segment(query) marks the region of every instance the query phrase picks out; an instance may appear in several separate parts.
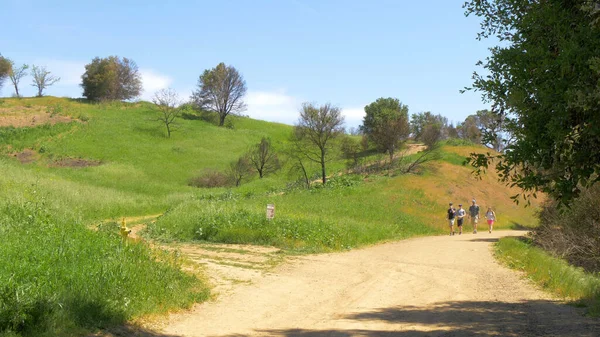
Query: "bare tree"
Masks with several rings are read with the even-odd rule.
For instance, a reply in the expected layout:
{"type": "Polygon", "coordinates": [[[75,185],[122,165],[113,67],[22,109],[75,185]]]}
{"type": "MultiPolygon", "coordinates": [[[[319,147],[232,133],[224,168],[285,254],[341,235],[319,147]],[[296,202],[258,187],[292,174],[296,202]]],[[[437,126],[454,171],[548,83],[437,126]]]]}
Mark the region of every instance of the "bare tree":
{"type": "Polygon", "coordinates": [[[341,109],[328,103],[318,107],[311,103],[304,103],[300,111],[300,116],[298,122],[295,126],[294,132],[299,140],[305,142],[305,145],[298,148],[309,160],[319,163],[321,167],[322,183],[326,185],[326,163],[329,159],[328,156],[331,146],[331,140],[343,133],[343,129],[344,119],[341,113],[341,109]]]}
{"type": "Polygon", "coordinates": [[[60,81],[60,77],[56,77],[52,75],[51,76],[51,72],[47,71],[45,66],[39,67],[33,65],[32,68],[33,83],[32,86],[36,87],[38,91],[37,97],[43,97],[43,91],[48,87],[54,84],[59,81],[60,81]]]}
{"type": "Polygon", "coordinates": [[[15,67],[15,65],[13,61],[9,61],[11,62],[11,68],[8,74],[11,81],[12,82],[15,89],[15,93],[17,97],[21,97],[20,95],[18,86],[20,81],[23,77],[27,76],[27,70],[30,67],[26,64],[24,64],[19,67],[15,67]]]}
{"type": "Polygon", "coordinates": [[[267,174],[276,172],[281,166],[278,157],[273,148],[269,139],[263,137],[260,142],[252,147],[248,154],[248,158],[258,173],[260,179],[267,174]]]}
{"type": "Polygon", "coordinates": [[[242,180],[252,175],[253,170],[252,165],[249,160],[246,156],[242,156],[237,160],[230,163],[229,173],[232,179],[235,183],[236,187],[241,184],[242,180]]]}
{"type": "Polygon", "coordinates": [[[175,119],[180,116],[181,112],[179,108],[181,101],[177,93],[171,87],[166,89],[162,89],[156,92],[153,97],[152,101],[160,112],[158,119],[162,124],[164,124],[167,130],[167,135],[169,139],[173,130],[174,132],[173,127],[175,123],[175,119]]]}
{"type": "Polygon", "coordinates": [[[297,137],[296,133],[294,132],[291,137],[290,142],[290,146],[286,152],[291,164],[289,171],[290,176],[294,176],[294,178],[298,178],[299,175],[300,178],[307,189],[310,188],[309,165],[308,160],[303,152],[304,146],[305,145],[303,141],[297,137]]]}
{"type": "Polygon", "coordinates": [[[243,100],[247,90],[245,81],[240,73],[232,66],[228,66],[223,63],[219,63],[215,68],[205,70],[198,80],[198,89],[192,93],[191,99],[198,108],[215,112],[219,114],[219,126],[224,126],[225,118],[230,114],[235,114],[245,111],[246,106],[243,100]]]}

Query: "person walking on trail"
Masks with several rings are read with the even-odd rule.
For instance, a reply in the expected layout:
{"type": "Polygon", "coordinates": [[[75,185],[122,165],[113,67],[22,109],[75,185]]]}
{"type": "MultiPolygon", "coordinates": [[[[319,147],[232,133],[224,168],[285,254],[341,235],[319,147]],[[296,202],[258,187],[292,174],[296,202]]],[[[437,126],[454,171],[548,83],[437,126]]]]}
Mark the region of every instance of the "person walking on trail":
{"type": "Polygon", "coordinates": [[[476,199],[472,199],[472,204],[469,208],[469,215],[473,229],[473,233],[477,235],[477,228],[479,217],[480,208],[479,207],[476,203],[476,199]]]}
{"type": "Polygon", "coordinates": [[[491,207],[488,207],[488,209],[485,216],[486,217],[489,229],[489,233],[491,233],[493,229],[494,222],[496,221],[496,215],[494,211],[493,211],[491,207]]]}
{"type": "Polygon", "coordinates": [[[452,203],[449,203],[449,208],[447,211],[447,218],[449,223],[450,229],[450,236],[454,235],[454,225],[456,212],[454,208],[452,203]]]}
{"type": "Polygon", "coordinates": [[[456,212],[457,220],[457,224],[459,231],[459,235],[461,235],[463,226],[464,218],[466,215],[466,211],[462,208],[462,204],[459,204],[459,208],[456,212]]]}

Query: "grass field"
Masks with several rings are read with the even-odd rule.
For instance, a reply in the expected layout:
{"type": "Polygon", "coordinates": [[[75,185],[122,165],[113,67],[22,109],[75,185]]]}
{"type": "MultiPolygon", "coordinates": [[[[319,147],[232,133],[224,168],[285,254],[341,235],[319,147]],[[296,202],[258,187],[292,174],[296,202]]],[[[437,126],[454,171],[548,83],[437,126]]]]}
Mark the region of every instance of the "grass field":
{"type": "MultiPolygon", "coordinates": [[[[124,217],[164,214],[147,227],[146,237],[166,241],[203,241],[274,245],[292,253],[335,251],[421,235],[446,233],[445,210],[449,201],[467,205],[474,196],[481,206],[493,205],[499,215],[498,228],[535,224],[533,210],[514,205],[509,198],[515,192],[497,183],[493,174],[476,181],[462,161],[469,152],[483,150],[477,147],[447,145],[440,149],[440,159],[426,165],[420,174],[389,176],[385,174],[344,175],[330,179],[328,186],[307,190],[290,184],[295,178],[288,174],[289,165],[283,155],[284,169],[263,179],[254,178],[237,188],[200,189],[188,186],[188,180],[206,169],[222,170],[264,137],[270,138],[276,150],[283,151],[292,130],[291,126],[237,117],[232,119],[233,128],[220,128],[195,116],[178,121],[177,130],[168,139],[149,103],[127,103],[93,104],[62,98],[0,99],[0,115],[18,119],[19,125],[0,125],[0,230],[3,237],[2,256],[10,257],[0,262],[0,305],[0,333],[26,336],[75,335],[121,322],[147,314],[185,306],[205,298],[208,293],[202,278],[181,270],[179,259],[140,242],[124,245],[118,236],[117,220],[124,217]],[[276,204],[275,220],[265,220],[265,208],[268,203],[276,204]]],[[[335,176],[344,170],[345,161],[334,156],[327,171],[335,176]]],[[[366,160],[376,160],[379,156],[372,153],[366,160]]]]}
{"type": "Polygon", "coordinates": [[[561,298],[572,301],[575,305],[587,307],[588,313],[594,316],[600,316],[600,277],[586,272],[582,269],[570,265],[565,261],[550,255],[541,249],[534,246],[528,241],[515,238],[503,238],[497,243],[495,251],[499,259],[512,268],[524,271],[529,278],[542,287],[547,289],[561,298]]]}

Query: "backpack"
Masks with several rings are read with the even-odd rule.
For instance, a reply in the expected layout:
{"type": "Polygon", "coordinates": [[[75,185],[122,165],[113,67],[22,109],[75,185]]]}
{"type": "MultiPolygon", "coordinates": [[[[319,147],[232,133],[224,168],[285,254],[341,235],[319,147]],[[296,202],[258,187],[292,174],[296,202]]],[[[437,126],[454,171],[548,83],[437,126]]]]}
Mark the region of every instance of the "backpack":
{"type": "Polygon", "coordinates": [[[455,215],[455,211],[451,208],[449,208],[447,212],[448,212],[448,219],[454,219],[455,215]]]}

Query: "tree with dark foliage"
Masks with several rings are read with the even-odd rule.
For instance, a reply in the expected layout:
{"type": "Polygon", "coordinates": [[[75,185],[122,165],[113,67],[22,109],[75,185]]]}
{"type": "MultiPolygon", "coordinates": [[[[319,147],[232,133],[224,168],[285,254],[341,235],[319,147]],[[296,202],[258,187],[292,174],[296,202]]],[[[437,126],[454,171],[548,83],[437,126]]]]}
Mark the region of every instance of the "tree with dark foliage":
{"type": "MultiPolygon", "coordinates": [[[[491,55],[479,64],[484,68],[486,75],[474,74],[473,90],[481,91],[484,100],[492,104],[492,113],[507,122],[507,128],[514,140],[500,155],[484,154],[471,154],[470,163],[481,172],[493,162],[503,181],[521,188],[523,197],[536,196],[536,192],[542,191],[566,204],[579,195],[581,187],[589,186],[600,180],[600,2],[581,0],[553,0],[545,1],[523,0],[473,0],[465,3],[466,15],[476,15],[482,18],[481,31],[478,35],[479,39],[495,36],[502,44],[491,49],[491,55]]],[[[518,202],[519,194],[513,197],[518,202]]]]}
{"type": "Polygon", "coordinates": [[[142,91],[142,80],[136,63],[132,60],[124,57],[120,58],[117,56],[110,56],[106,58],[95,57],[91,63],[85,66],[85,72],[82,76],[82,80],[81,87],[84,89],[83,96],[92,101],[115,100],[128,100],[138,97],[142,91]]]}

